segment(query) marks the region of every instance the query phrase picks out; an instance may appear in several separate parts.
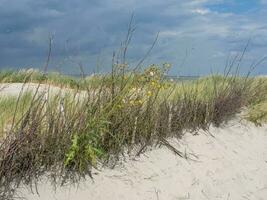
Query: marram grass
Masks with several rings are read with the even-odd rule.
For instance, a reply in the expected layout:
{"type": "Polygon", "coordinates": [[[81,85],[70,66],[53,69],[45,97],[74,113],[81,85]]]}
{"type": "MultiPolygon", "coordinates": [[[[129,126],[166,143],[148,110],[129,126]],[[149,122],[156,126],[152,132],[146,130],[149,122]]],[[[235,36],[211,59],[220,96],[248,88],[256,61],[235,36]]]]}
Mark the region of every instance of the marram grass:
{"type": "MultiPolygon", "coordinates": [[[[91,174],[92,168],[96,168],[102,163],[112,163],[126,152],[139,154],[145,150],[147,146],[159,144],[168,145],[166,138],[171,137],[181,137],[185,131],[196,131],[200,129],[207,129],[212,124],[218,126],[232,117],[244,107],[252,108],[248,118],[255,122],[254,111],[266,103],[266,79],[246,78],[234,76],[212,76],[196,80],[176,83],[164,79],[166,66],[160,67],[152,64],[142,72],[123,73],[119,70],[115,70],[109,75],[95,77],[95,84],[93,80],[64,78],[58,76],[44,75],[38,72],[31,73],[25,72],[19,72],[14,74],[0,73],[2,82],[37,82],[78,88],[78,90],[73,90],[73,94],[52,94],[46,95],[38,93],[24,94],[18,97],[0,97],[1,113],[0,125],[2,138],[0,149],[0,198],[13,198],[16,193],[16,189],[22,185],[32,186],[45,175],[51,178],[51,182],[57,185],[64,184],[69,182],[78,183],[81,178],[91,174]],[[83,91],[87,95],[79,95],[83,91]]],[[[260,121],[264,118],[260,114],[260,121]]]]}

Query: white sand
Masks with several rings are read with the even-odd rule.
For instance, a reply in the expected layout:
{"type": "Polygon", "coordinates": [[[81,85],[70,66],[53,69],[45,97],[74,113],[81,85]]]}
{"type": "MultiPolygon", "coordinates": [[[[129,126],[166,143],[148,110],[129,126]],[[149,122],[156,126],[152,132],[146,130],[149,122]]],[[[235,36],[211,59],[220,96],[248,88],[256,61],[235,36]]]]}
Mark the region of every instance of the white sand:
{"type": "Polygon", "coordinates": [[[47,94],[59,95],[63,97],[67,94],[76,94],[76,99],[81,97],[82,98],[87,96],[87,91],[83,90],[79,90],[78,94],[76,90],[64,87],[55,86],[46,84],[30,83],[22,84],[24,83],[0,83],[0,97],[11,96],[17,96],[21,94],[22,93],[30,92],[34,95],[37,90],[38,94],[45,94],[47,97],[47,94]]]}
{"type": "MultiPolygon", "coordinates": [[[[14,96],[20,94],[21,91],[26,92],[35,92],[37,88],[39,93],[50,91],[50,92],[57,93],[61,91],[61,88],[59,87],[54,86],[50,86],[46,84],[29,83],[25,84],[21,83],[1,83],[0,86],[0,95],[6,95],[4,96],[10,95],[14,96]]],[[[68,89],[64,88],[64,91],[71,91],[71,89],[68,89]]]]}
{"type": "Polygon", "coordinates": [[[199,157],[197,162],[186,160],[176,156],[169,150],[164,147],[151,150],[135,160],[129,160],[116,167],[115,169],[104,169],[99,174],[94,176],[94,182],[89,179],[78,188],[61,188],[55,194],[48,184],[42,184],[39,188],[40,197],[24,191],[29,200],[105,200],[109,199],[120,200],[184,200],[188,199],[193,200],[267,200],[267,126],[261,127],[257,127],[247,122],[237,122],[236,120],[231,122],[223,128],[210,128],[210,133],[216,137],[212,137],[201,130],[196,137],[189,133],[179,142],[172,140],[176,147],[189,155],[193,153],[199,157]]]}

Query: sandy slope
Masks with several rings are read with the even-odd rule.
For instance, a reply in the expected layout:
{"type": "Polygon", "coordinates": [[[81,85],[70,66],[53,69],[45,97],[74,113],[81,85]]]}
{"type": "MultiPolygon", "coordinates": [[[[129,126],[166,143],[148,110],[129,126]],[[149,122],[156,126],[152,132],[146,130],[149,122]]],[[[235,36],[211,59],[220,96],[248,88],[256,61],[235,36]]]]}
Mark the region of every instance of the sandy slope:
{"type": "MultiPolygon", "coordinates": [[[[44,92],[51,91],[49,92],[57,93],[61,91],[61,88],[56,86],[50,86],[46,84],[40,84],[40,85],[36,83],[29,83],[25,84],[21,83],[1,83],[0,86],[0,95],[18,95],[21,91],[26,92],[35,92],[38,87],[38,93],[44,92]]],[[[66,91],[72,91],[69,89],[63,89],[66,91]]]]}
{"type": "Polygon", "coordinates": [[[237,122],[236,120],[221,128],[210,128],[210,133],[216,137],[211,137],[209,134],[202,132],[195,136],[189,133],[179,142],[172,140],[172,142],[176,144],[177,148],[190,155],[190,152],[198,156],[198,161],[191,161],[179,158],[167,149],[163,147],[159,149],[153,149],[135,160],[128,160],[113,170],[109,169],[103,169],[102,172],[95,176],[94,182],[88,180],[78,188],[63,188],[54,193],[48,184],[42,184],[39,189],[40,197],[31,194],[24,190],[27,198],[31,200],[50,200],[54,199],[61,200],[105,200],[109,199],[120,200],[147,200],[151,199],[160,200],[184,200],[188,199],[195,200],[243,200],[247,199],[252,200],[267,200],[267,126],[261,127],[256,127],[246,122],[237,122]]]}
{"type": "Polygon", "coordinates": [[[79,90],[79,92],[77,92],[77,90],[64,87],[55,86],[46,84],[30,83],[22,84],[24,83],[0,83],[0,97],[11,96],[17,96],[23,93],[30,92],[33,94],[35,94],[37,90],[38,94],[45,94],[45,96],[47,96],[49,92],[49,94],[59,95],[63,97],[67,94],[76,94],[76,99],[81,97],[82,98],[87,96],[87,91],[83,90],[79,90]]]}

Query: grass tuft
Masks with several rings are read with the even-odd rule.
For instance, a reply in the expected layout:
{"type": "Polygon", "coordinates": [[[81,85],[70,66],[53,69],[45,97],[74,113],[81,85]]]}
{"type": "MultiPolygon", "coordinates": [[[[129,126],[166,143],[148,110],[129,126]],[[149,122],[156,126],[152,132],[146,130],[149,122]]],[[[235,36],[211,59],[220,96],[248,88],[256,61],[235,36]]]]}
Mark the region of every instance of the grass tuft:
{"type": "Polygon", "coordinates": [[[166,65],[160,66],[152,65],[142,71],[125,72],[119,65],[114,67],[111,74],[99,76],[92,78],[79,80],[53,75],[42,75],[38,72],[29,73],[25,72],[1,73],[1,81],[6,82],[34,82],[80,88],[69,93],[42,93],[38,92],[39,87],[31,94],[21,94],[17,97],[0,97],[1,125],[1,134],[6,136],[1,140],[0,153],[0,197],[5,199],[12,198],[16,195],[16,189],[22,185],[33,187],[44,175],[50,177],[50,181],[56,185],[71,183],[79,183],[80,179],[88,175],[92,177],[91,170],[102,163],[112,163],[126,152],[131,152],[138,147],[137,154],[142,153],[148,145],[163,144],[169,146],[165,138],[172,137],[182,137],[185,131],[196,131],[200,129],[207,130],[211,124],[218,126],[231,118],[245,106],[252,108],[248,118],[256,123],[266,118],[266,112],[260,109],[266,108],[266,79],[246,78],[235,76],[212,76],[190,81],[176,83],[165,79],[164,75],[168,69],[166,65]],[[79,95],[84,91],[87,95],[79,95]],[[261,114],[255,114],[259,109],[261,114]]]}

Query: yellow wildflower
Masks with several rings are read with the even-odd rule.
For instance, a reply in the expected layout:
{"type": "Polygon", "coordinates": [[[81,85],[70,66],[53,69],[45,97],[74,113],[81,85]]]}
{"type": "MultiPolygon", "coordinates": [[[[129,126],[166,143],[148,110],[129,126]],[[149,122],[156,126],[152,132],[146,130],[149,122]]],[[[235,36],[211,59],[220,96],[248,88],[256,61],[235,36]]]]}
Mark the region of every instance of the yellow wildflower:
{"type": "Polygon", "coordinates": [[[148,91],[147,94],[148,97],[152,96],[152,92],[150,91],[148,91]]]}
{"type": "Polygon", "coordinates": [[[152,81],[151,84],[153,87],[157,84],[156,83],[155,81],[152,81]]]}
{"type": "Polygon", "coordinates": [[[144,101],[140,100],[137,102],[141,105],[144,103],[142,102],[144,101]]]}

